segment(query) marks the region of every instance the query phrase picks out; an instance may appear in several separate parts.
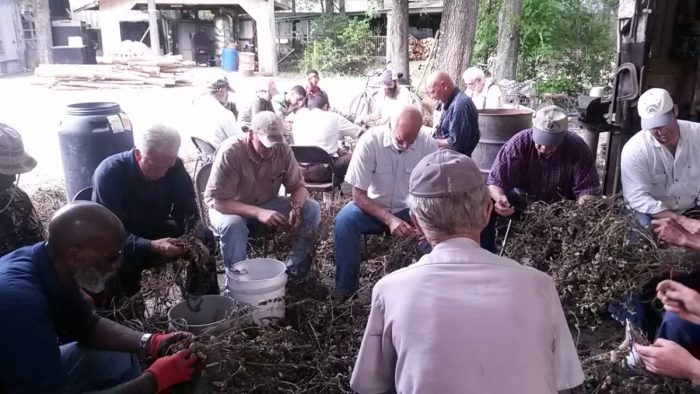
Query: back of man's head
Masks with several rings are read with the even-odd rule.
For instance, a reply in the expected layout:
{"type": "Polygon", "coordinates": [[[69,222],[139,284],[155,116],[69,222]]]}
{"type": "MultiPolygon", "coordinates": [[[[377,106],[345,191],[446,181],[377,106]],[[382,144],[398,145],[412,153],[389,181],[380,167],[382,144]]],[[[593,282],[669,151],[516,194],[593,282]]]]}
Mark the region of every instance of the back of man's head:
{"type": "Polygon", "coordinates": [[[300,85],[296,85],[290,89],[290,93],[295,94],[302,98],[305,98],[307,94],[306,89],[300,85]]]}
{"type": "Polygon", "coordinates": [[[325,94],[321,93],[311,94],[307,97],[307,107],[310,109],[315,109],[328,110],[328,100],[325,94]]]}

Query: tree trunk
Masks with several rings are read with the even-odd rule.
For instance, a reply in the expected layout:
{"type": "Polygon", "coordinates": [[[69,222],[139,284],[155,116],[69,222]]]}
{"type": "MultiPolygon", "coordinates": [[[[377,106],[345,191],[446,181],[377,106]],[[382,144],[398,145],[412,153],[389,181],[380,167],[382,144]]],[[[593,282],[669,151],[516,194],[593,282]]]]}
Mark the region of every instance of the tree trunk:
{"type": "Polygon", "coordinates": [[[35,20],[35,24],[37,43],[38,60],[39,64],[49,64],[53,62],[52,52],[53,40],[51,26],[50,9],[48,0],[33,0],[33,8],[35,20]]]}
{"type": "Polygon", "coordinates": [[[396,72],[403,73],[402,82],[408,81],[409,77],[408,35],[408,27],[409,7],[408,0],[391,0],[391,9],[388,16],[387,37],[387,59],[390,63],[389,68],[396,72]]]}
{"type": "Polygon", "coordinates": [[[334,1],[332,0],[324,0],[325,6],[325,13],[331,14],[334,13],[334,1]]]}
{"type": "Polygon", "coordinates": [[[345,16],[346,10],[345,0],[339,0],[338,2],[338,6],[340,14],[343,16],[345,16]]]}
{"type": "Polygon", "coordinates": [[[457,86],[463,87],[463,82],[460,75],[471,63],[471,57],[474,44],[478,11],[478,0],[444,0],[443,11],[440,27],[441,34],[438,45],[435,62],[435,69],[443,71],[450,75],[457,86]]]}
{"type": "Polygon", "coordinates": [[[497,53],[493,73],[494,80],[498,81],[504,79],[516,80],[520,28],[522,8],[522,0],[504,0],[499,13],[499,27],[497,53]]]}

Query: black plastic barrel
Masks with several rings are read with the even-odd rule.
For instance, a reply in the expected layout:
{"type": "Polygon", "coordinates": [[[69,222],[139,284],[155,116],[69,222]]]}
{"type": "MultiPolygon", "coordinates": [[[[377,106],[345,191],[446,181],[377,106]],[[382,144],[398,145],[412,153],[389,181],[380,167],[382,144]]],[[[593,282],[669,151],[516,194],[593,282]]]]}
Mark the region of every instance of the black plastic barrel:
{"type": "Polygon", "coordinates": [[[532,111],[525,109],[484,109],[479,111],[479,116],[478,120],[481,136],[480,140],[471,157],[475,161],[485,178],[487,178],[493,162],[502,146],[512,137],[520,131],[532,127],[532,111]]]}
{"type": "Polygon", "coordinates": [[[97,166],[108,156],[131,149],[134,145],[133,129],[130,120],[120,108],[119,104],[106,102],[89,102],[69,105],[65,115],[60,124],[58,132],[68,201],[72,201],[75,195],[84,188],[92,185],[92,176],[97,166]]]}

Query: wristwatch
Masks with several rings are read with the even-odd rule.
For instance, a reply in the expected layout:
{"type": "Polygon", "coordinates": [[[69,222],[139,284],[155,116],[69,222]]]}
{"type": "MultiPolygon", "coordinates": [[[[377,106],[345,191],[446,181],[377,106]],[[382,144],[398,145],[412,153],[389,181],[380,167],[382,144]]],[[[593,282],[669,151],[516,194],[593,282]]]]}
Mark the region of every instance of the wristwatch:
{"type": "Polygon", "coordinates": [[[148,333],[144,333],[141,338],[139,342],[139,344],[138,353],[141,358],[145,358],[148,356],[147,347],[149,341],[152,335],[152,334],[148,333]]]}

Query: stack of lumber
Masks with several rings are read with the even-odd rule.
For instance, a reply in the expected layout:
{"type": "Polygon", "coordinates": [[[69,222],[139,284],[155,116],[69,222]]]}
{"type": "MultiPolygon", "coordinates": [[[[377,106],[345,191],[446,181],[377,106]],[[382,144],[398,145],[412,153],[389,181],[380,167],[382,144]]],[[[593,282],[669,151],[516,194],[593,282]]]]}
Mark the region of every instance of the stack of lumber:
{"type": "Polygon", "coordinates": [[[434,38],[427,38],[420,40],[410,35],[409,36],[409,60],[424,60],[428,59],[433,47],[435,40],[434,38]]]}
{"type": "Polygon", "coordinates": [[[45,64],[41,65],[35,69],[35,75],[39,84],[52,87],[67,88],[90,88],[103,89],[144,86],[152,86],[169,87],[187,85],[192,83],[184,74],[189,69],[196,66],[194,62],[184,61],[181,55],[174,55],[158,56],[148,55],[141,57],[105,56],[97,58],[98,65],[67,65],[45,64]]]}

